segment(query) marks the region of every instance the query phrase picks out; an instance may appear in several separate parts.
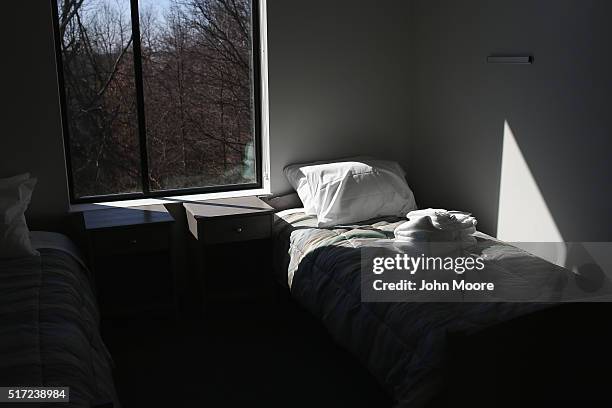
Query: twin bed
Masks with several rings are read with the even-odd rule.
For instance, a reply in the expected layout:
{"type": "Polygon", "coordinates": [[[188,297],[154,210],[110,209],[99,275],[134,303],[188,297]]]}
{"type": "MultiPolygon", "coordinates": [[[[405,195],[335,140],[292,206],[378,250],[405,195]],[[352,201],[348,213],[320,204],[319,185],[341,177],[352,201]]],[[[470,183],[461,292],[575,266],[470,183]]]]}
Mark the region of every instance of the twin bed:
{"type": "MultiPolygon", "coordinates": [[[[331,227],[317,227],[316,216],[306,214],[301,207],[278,211],[274,225],[275,276],[278,282],[289,289],[294,300],[321,321],[335,341],[351,351],[375,377],[393,399],[396,407],[420,407],[429,403],[443,384],[450,338],[476,332],[548,307],[546,303],[416,303],[362,303],[360,288],[361,248],[392,241],[394,228],[406,219],[386,217],[350,225],[338,225],[331,227]]],[[[568,278],[569,272],[528,253],[483,234],[476,233],[477,245],[472,251],[481,254],[487,252],[488,264],[510,279],[527,288],[530,284],[529,276],[546,276],[552,283],[542,299],[553,300],[561,293],[554,290],[555,283],[561,286],[568,278]]],[[[290,199],[297,207],[297,199],[290,199]]]]}
{"type": "MultiPolygon", "coordinates": [[[[70,407],[94,407],[112,403],[115,408],[119,407],[111,372],[112,360],[101,338],[99,330],[99,314],[93,290],[92,278],[73,243],[63,235],[46,232],[31,232],[32,245],[41,255],[0,260],[0,364],[0,384],[4,386],[21,386],[70,387],[70,407]]],[[[57,403],[61,407],[67,404],[57,403]]]]}

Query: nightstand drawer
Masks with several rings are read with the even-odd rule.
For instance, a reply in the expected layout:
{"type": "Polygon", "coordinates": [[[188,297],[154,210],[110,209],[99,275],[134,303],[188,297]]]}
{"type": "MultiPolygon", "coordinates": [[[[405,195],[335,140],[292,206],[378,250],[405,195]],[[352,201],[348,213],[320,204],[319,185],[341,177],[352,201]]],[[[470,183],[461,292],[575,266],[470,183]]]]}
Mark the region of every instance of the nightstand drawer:
{"type": "Polygon", "coordinates": [[[198,223],[198,235],[205,244],[210,244],[227,243],[268,238],[271,233],[271,221],[272,219],[270,214],[262,214],[264,215],[241,216],[214,218],[206,220],[200,219],[198,223]]]}
{"type": "Polygon", "coordinates": [[[118,228],[106,230],[100,230],[92,233],[92,245],[98,256],[108,254],[122,254],[133,253],[154,252],[166,250],[170,247],[168,229],[164,226],[140,226],[135,228],[118,228]]]}

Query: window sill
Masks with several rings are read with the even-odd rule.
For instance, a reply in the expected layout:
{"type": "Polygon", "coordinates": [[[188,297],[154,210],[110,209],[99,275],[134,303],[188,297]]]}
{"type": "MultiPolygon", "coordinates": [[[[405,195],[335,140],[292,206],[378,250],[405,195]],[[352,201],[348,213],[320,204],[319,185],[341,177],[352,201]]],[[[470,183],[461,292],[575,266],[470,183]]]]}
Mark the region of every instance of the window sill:
{"type": "Polygon", "coordinates": [[[179,203],[193,201],[200,201],[214,199],[236,197],[270,195],[271,193],[269,188],[260,188],[258,189],[253,189],[214,193],[175,196],[167,197],[139,199],[107,202],[80,204],[72,204],[68,207],[70,213],[105,209],[110,208],[125,208],[160,204],[179,203]]]}

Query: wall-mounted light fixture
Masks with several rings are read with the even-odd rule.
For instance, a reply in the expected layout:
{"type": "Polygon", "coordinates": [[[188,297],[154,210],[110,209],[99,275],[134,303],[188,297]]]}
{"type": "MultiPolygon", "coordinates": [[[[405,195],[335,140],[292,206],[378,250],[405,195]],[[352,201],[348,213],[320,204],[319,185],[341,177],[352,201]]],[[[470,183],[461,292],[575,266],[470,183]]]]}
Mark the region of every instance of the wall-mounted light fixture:
{"type": "Polygon", "coordinates": [[[532,64],[534,60],[533,56],[529,55],[516,56],[508,55],[492,55],[487,57],[487,63],[492,64],[532,64]]]}

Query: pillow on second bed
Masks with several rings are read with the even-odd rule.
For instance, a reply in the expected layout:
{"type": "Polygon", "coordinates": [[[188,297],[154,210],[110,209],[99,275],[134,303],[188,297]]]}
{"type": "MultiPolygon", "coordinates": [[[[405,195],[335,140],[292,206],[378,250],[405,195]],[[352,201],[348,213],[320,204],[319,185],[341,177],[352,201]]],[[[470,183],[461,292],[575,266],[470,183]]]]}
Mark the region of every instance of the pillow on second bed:
{"type": "Polygon", "coordinates": [[[0,179],[0,258],[13,258],[25,256],[38,255],[38,252],[32,248],[29,233],[24,214],[29,205],[32,193],[36,182],[36,178],[30,178],[29,173],[4,179],[0,179]]]}
{"type": "Polygon", "coordinates": [[[381,160],[364,157],[358,157],[340,161],[290,165],[283,170],[290,183],[297,192],[304,205],[306,213],[317,216],[318,226],[323,227],[344,223],[357,222],[383,216],[404,216],[410,211],[416,209],[415,197],[406,182],[404,172],[397,162],[381,160]]]}

